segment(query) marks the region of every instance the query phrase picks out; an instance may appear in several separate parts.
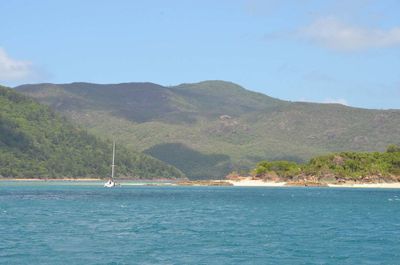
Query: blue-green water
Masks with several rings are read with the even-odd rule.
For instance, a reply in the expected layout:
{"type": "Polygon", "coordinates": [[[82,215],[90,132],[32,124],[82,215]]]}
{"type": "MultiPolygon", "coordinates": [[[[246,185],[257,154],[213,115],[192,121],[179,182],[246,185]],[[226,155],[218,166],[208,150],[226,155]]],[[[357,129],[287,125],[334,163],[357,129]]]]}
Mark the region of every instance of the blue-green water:
{"type": "Polygon", "coordinates": [[[126,187],[115,189],[105,189],[95,185],[77,186],[59,185],[0,183],[0,264],[291,264],[400,264],[400,190],[311,188],[249,188],[227,187],[126,187]]]}

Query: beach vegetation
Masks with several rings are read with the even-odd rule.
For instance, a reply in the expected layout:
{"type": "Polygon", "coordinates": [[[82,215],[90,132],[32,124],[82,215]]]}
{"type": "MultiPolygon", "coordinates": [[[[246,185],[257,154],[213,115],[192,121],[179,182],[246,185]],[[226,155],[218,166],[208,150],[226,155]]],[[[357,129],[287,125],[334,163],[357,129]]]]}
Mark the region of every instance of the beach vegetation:
{"type": "Polygon", "coordinates": [[[262,161],[253,169],[252,173],[257,176],[269,174],[275,174],[282,178],[287,178],[300,175],[309,176],[313,176],[318,179],[329,175],[337,178],[358,180],[372,177],[377,178],[383,178],[393,176],[400,176],[400,148],[396,145],[390,145],[385,152],[342,152],[319,156],[312,158],[309,162],[301,164],[287,161],[262,161]]]}

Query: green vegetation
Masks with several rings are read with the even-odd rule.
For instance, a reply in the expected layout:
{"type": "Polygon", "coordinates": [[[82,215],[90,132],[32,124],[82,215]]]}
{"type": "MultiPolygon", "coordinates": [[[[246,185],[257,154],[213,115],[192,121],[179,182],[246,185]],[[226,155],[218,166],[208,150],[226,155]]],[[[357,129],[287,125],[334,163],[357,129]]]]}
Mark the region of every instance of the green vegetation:
{"type": "MultiPolygon", "coordinates": [[[[73,126],[70,122],[51,111],[48,106],[42,105],[25,96],[15,92],[10,89],[0,86],[0,176],[5,177],[33,178],[94,177],[107,177],[110,173],[110,159],[112,144],[98,139],[78,127],[73,126]]],[[[119,145],[117,152],[116,171],[118,177],[147,178],[179,178],[184,176],[181,172],[169,165],[145,155],[131,152],[119,145]]]]}
{"type": "Polygon", "coordinates": [[[162,145],[157,145],[153,147],[146,151],[146,153],[152,155],[157,156],[161,160],[166,162],[180,169],[185,172],[190,172],[192,178],[198,180],[203,179],[207,179],[211,176],[218,176],[222,170],[226,176],[230,171],[223,171],[226,167],[225,163],[229,160],[229,156],[218,154],[213,154],[207,155],[188,148],[181,144],[164,144],[162,145]]]}
{"type": "Polygon", "coordinates": [[[400,143],[400,110],[370,110],[353,108],[336,104],[319,104],[281,101],[259,93],[252,92],[232,83],[220,81],[207,81],[198,83],[167,87],[149,83],[130,83],[110,85],[102,85],[85,83],[24,85],[16,89],[37,99],[61,113],[71,121],[103,139],[110,139],[114,136],[126,146],[138,151],[147,153],[180,169],[191,179],[206,178],[223,178],[227,172],[252,169],[259,160],[288,160],[298,162],[306,162],[312,157],[333,152],[348,151],[383,151],[390,143],[400,143]]]}
{"type": "Polygon", "coordinates": [[[386,152],[343,152],[326,155],[313,158],[306,164],[297,164],[293,162],[281,161],[275,161],[271,162],[265,161],[259,162],[252,173],[260,177],[270,174],[276,174],[278,177],[286,179],[295,177],[300,175],[313,176],[318,180],[327,176],[331,176],[337,179],[360,180],[373,177],[378,178],[383,178],[393,176],[400,176],[400,146],[392,145],[388,147],[386,152]]]}
{"type": "Polygon", "coordinates": [[[394,145],[389,145],[387,149],[387,152],[391,153],[394,152],[400,152],[400,146],[394,145]]]}
{"type": "Polygon", "coordinates": [[[301,167],[296,162],[284,161],[261,161],[263,162],[259,162],[254,170],[254,174],[257,175],[262,175],[266,174],[271,173],[275,174],[280,177],[289,177],[299,175],[301,172],[301,167]]]}

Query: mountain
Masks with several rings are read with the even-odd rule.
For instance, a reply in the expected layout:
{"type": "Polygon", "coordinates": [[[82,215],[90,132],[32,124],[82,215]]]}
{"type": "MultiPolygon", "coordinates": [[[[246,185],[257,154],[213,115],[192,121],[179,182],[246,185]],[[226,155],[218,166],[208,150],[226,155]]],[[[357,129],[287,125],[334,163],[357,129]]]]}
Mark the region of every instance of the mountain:
{"type": "MultiPolygon", "coordinates": [[[[111,144],[89,134],[84,130],[73,125],[64,118],[50,110],[48,106],[42,105],[31,99],[10,89],[0,86],[0,176],[5,177],[35,178],[92,177],[106,177],[110,174],[111,144]]],[[[181,178],[185,176],[180,171],[160,161],[143,154],[135,153],[130,151],[118,144],[116,168],[117,176],[135,178],[181,178]]]]}
{"type": "Polygon", "coordinates": [[[390,144],[400,144],[400,110],[373,110],[354,108],[336,104],[321,104],[283,101],[262,94],[249,91],[233,83],[221,81],[207,81],[198,83],[166,87],[151,83],[129,83],[105,85],[85,83],[25,85],[15,88],[19,91],[35,98],[40,102],[48,105],[75,123],[84,127],[94,134],[106,139],[114,135],[128,146],[138,151],[147,153],[180,169],[188,176],[193,179],[222,177],[231,171],[252,168],[259,160],[289,160],[303,162],[314,156],[336,151],[382,151],[390,144]]]}

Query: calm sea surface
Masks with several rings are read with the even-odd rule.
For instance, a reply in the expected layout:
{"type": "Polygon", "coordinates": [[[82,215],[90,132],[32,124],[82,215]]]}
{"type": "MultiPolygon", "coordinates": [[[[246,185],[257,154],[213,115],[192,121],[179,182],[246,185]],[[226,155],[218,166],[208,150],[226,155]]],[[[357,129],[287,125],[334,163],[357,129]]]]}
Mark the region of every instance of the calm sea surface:
{"type": "Polygon", "coordinates": [[[292,188],[189,187],[123,187],[115,189],[105,189],[98,185],[76,185],[33,183],[0,182],[0,264],[291,264],[400,264],[400,190],[374,189],[292,188]]]}

